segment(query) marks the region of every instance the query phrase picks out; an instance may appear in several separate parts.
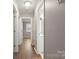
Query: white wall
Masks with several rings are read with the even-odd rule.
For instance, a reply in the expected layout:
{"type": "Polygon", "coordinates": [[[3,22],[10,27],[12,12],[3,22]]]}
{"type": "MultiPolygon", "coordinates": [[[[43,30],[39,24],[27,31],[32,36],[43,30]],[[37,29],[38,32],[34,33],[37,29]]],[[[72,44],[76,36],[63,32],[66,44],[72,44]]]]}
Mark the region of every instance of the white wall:
{"type": "Polygon", "coordinates": [[[23,38],[23,32],[21,31],[23,31],[22,27],[23,29],[22,25],[23,26],[21,17],[19,15],[18,27],[18,36],[19,40],[18,38],[19,42],[18,40],[18,45],[21,45],[23,38]]]}
{"type": "MultiPolygon", "coordinates": [[[[41,6],[42,2],[39,3],[39,5],[37,6],[38,8],[35,10],[35,20],[36,20],[36,24],[37,24],[37,39],[36,40],[37,40],[37,51],[39,54],[42,54],[44,52],[44,36],[40,36],[40,15],[43,13],[42,11],[44,11],[40,9],[42,6],[41,6]],[[40,7],[41,6],[41,7],[40,7]]],[[[42,25],[43,26],[43,25],[42,25]]],[[[43,30],[44,30],[44,29],[43,30]]]]}
{"type": "Polygon", "coordinates": [[[36,31],[37,33],[37,25],[35,17],[36,16],[32,17],[32,42],[36,47],[37,43],[37,39],[36,41],[37,34],[36,31]]]}
{"type": "Polygon", "coordinates": [[[19,37],[18,33],[19,35],[18,30],[18,16],[15,12],[14,17],[13,22],[14,20],[14,25],[15,29],[13,30],[15,30],[14,37],[14,46],[15,44],[14,52],[18,52],[18,47],[19,37]]]}
{"type": "Polygon", "coordinates": [[[20,18],[19,12],[17,6],[18,5],[14,2],[13,6],[14,5],[13,11],[14,10],[16,12],[13,12],[14,17],[13,20],[14,24],[13,24],[15,28],[14,39],[14,46],[15,44],[14,52],[18,52],[18,47],[19,49],[18,45],[20,45],[22,41],[22,22],[20,18]]]}

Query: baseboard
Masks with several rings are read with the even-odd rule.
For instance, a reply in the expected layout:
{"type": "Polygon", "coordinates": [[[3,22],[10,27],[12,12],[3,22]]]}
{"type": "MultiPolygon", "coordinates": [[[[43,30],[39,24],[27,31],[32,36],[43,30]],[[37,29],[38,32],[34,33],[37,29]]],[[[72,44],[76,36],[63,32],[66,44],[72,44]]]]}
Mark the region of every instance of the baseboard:
{"type": "Polygon", "coordinates": [[[37,55],[38,55],[43,59],[44,59],[44,54],[40,53],[38,53],[38,51],[34,48],[35,51],[37,55]]]}

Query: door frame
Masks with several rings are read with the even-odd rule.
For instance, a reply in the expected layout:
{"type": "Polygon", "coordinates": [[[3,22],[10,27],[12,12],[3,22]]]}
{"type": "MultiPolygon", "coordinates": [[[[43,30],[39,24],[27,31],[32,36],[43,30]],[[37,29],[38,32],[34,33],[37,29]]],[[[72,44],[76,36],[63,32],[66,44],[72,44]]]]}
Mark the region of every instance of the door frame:
{"type": "MultiPolygon", "coordinates": [[[[21,17],[22,29],[22,39],[23,37],[23,19],[30,19],[31,20],[31,24],[32,26],[32,17],[21,17]]],[[[31,42],[32,40],[32,30],[31,32],[31,42]]],[[[31,27],[31,28],[32,28],[33,27],[31,27]]]]}

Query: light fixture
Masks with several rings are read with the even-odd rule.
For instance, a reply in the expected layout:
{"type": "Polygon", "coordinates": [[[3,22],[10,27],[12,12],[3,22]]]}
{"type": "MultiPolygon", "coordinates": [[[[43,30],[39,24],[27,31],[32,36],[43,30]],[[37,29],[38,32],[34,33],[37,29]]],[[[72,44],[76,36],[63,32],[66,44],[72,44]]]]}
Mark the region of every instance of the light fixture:
{"type": "Polygon", "coordinates": [[[26,7],[30,7],[32,3],[29,1],[28,1],[24,2],[24,3],[26,7]]]}

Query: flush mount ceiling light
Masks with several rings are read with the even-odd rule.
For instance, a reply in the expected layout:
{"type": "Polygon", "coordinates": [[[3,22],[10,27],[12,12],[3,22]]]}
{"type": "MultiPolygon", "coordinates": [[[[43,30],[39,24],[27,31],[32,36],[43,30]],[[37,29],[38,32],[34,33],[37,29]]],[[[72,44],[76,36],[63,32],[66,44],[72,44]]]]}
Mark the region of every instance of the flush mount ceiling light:
{"type": "Polygon", "coordinates": [[[24,1],[24,5],[27,7],[30,7],[32,3],[30,1],[26,1],[25,3],[24,1]]]}

